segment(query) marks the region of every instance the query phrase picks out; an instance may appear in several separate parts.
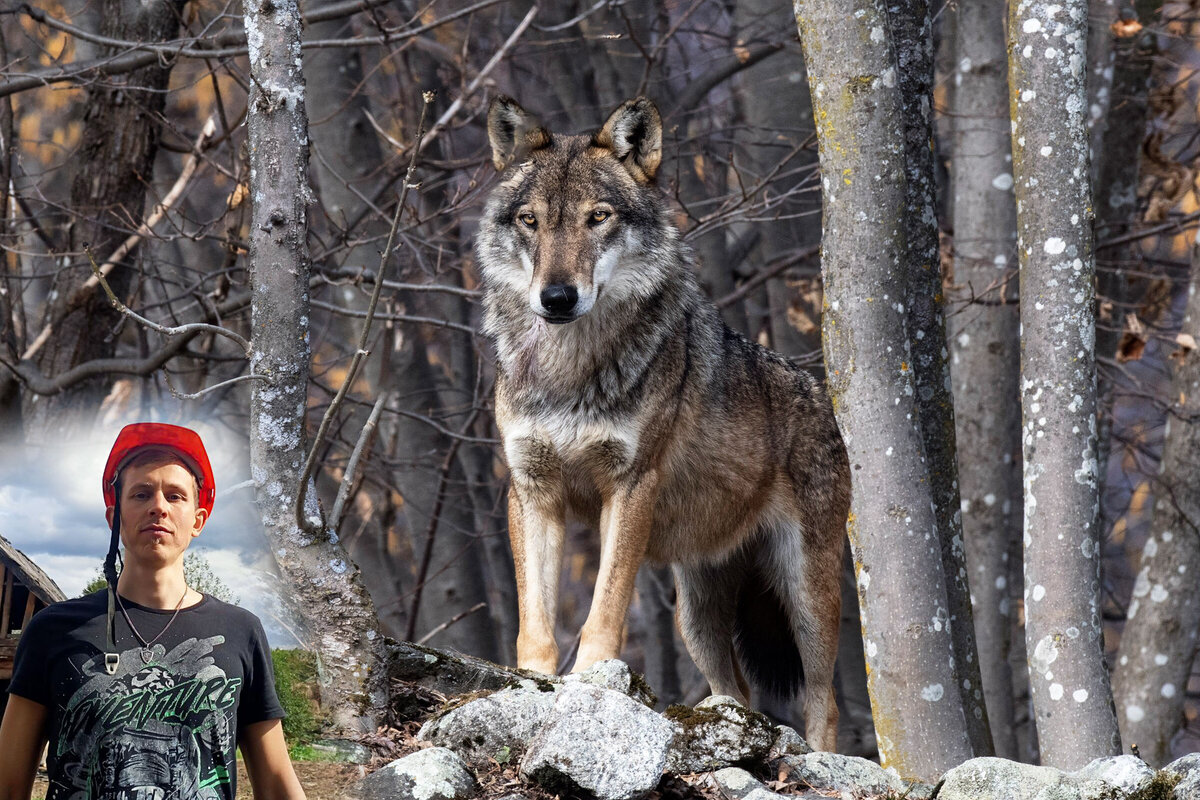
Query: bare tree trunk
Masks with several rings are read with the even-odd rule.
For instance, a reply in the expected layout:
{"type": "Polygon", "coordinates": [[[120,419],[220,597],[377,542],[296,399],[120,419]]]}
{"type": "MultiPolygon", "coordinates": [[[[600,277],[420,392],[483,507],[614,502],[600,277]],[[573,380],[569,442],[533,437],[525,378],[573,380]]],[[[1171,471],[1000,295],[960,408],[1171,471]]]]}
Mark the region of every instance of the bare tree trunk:
{"type": "MultiPolygon", "coordinates": [[[[170,68],[157,63],[94,83],[83,111],[83,137],[74,163],[78,165],[71,187],[70,210],[74,217],[68,239],[72,256],[60,256],[53,289],[54,301],[47,303],[39,329],[51,323],[54,332],[34,357],[40,373],[52,377],[89,360],[114,356],[118,338],[110,334],[121,318],[98,287],[76,299],[75,294],[91,275],[87,260],[82,255],[83,245],[88,244],[102,264],[142,219],[146,190],[157,152],[170,68]]],[[[90,430],[92,420],[112,382],[109,376],[88,379],[63,392],[44,397],[28,392],[24,419],[27,436],[33,440],[90,430]]],[[[175,38],[184,0],[103,0],[99,33],[114,39],[153,43],[175,38]]],[[[131,253],[109,276],[109,283],[120,297],[129,287],[131,253]]]]}
{"type": "Polygon", "coordinates": [[[961,0],[957,28],[957,76],[952,187],[955,250],[953,295],[954,307],[949,320],[962,517],[979,660],[990,725],[997,756],[1017,759],[1012,673],[1007,660],[1015,621],[1009,599],[1009,553],[1020,529],[1021,492],[1020,475],[1019,356],[1016,263],[1016,210],[1013,198],[1004,22],[1005,5],[994,0],[961,0]]]}
{"type": "Polygon", "coordinates": [[[972,756],[959,683],[952,663],[954,653],[933,501],[917,410],[906,317],[904,123],[897,83],[897,61],[882,0],[796,0],[794,7],[805,55],[816,118],[824,192],[822,261],[825,286],[824,345],[830,394],[848,448],[854,479],[849,534],[854,553],[875,726],[883,765],[895,767],[902,776],[931,779],[972,756]]]}
{"type": "Polygon", "coordinates": [[[1120,745],[1107,669],[1104,662],[1100,608],[1096,425],[1094,270],[1085,85],[1087,0],[1020,0],[1010,7],[1010,103],[1013,125],[1013,166],[1018,213],[1022,341],[1022,381],[1026,635],[1036,724],[1044,765],[1077,770],[1095,757],[1120,754],[1120,745]]]}
{"type": "MultiPolygon", "coordinates": [[[[271,3],[247,3],[245,13],[252,87],[248,101],[248,144],[251,174],[252,213],[250,251],[254,373],[265,378],[253,384],[250,414],[250,459],[260,513],[276,559],[309,636],[308,648],[316,651],[321,667],[321,696],[337,727],[349,730],[374,730],[367,677],[374,661],[372,641],[378,629],[374,609],[355,569],[333,536],[307,533],[298,527],[295,511],[301,471],[306,459],[304,425],[309,368],[308,289],[310,267],[306,241],[306,205],[312,200],[307,178],[308,148],[303,79],[300,70],[300,15],[296,0],[275,0],[271,3]]],[[[304,511],[311,528],[323,528],[314,490],[309,492],[311,503],[304,511]]]]}
{"type": "Polygon", "coordinates": [[[1160,479],[1154,489],[1155,501],[1150,535],[1143,550],[1112,681],[1123,739],[1139,745],[1143,758],[1158,767],[1171,759],[1171,739],[1184,723],[1183,707],[1200,629],[1200,489],[1195,471],[1200,459],[1200,354],[1195,342],[1200,339],[1200,248],[1193,247],[1191,276],[1184,319],[1177,341],[1180,349],[1172,355],[1171,404],[1168,412],[1160,479]]]}
{"type": "Polygon", "coordinates": [[[925,456],[933,498],[954,651],[956,682],[962,689],[968,736],[975,756],[994,755],[976,645],[963,540],[950,367],[947,356],[933,154],[932,92],[934,69],[931,8],[927,0],[903,0],[888,7],[899,69],[899,86],[905,130],[906,196],[905,234],[906,250],[908,336],[925,456]]]}

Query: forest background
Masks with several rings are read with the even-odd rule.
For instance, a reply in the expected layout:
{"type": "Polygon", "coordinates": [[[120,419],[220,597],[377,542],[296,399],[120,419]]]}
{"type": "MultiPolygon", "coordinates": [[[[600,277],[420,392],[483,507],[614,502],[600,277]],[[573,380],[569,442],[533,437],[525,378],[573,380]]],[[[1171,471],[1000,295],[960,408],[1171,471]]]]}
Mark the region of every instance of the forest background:
{"type": "MultiPolygon", "coordinates": [[[[644,93],[663,111],[665,159],[659,182],[726,323],[830,381],[857,470],[838,685],[842,752],[876,755],[923,775],[981,753],[1067,764],[1117,729],[1155,764],[1200,746],[1195,656],[1200,539],[1196,255],[1200,2],[1061,2],[815,0],[515,1],[269,0],[246,7],[214,0],[46,0],[0,8],[0,426],[5,466],[0,522],[29,536],[56,496],[90,497],[91,464],[124,422],[150,418],[194,426],[222,445],[222,505],[257,501],[215,543],[252,552],[281,577],[263,593],[283,603],[270,614],[325,662],[325,701],[341,726],[371,727],[387,720],[350,711],[380,633],[513,663],[515,590],[504,512],[506,477],[491,409],[494,357],[478,332],[480,288],[470,245],[493,176],[483,123],[490,97],[511,94],[555,131],[593,131],[620,101],[644,93]],[[1056,702],[1092,715],[1069,753],[1056,752],[1045,708],[1056,702]],[[927,715],[940,735],[912,744],[887,719],[927,715]],[[1077,622],[1043,635],[1040,607],[1077,613],[1077,622]],[[1070,342],[1067,370],[1052,360],[1070,342]]],[[[675,634],[670,570],[642,569],[624,651],[666,702],[696,702],[708,691],[675,634]]],[[[593,531],[570,530],[559,637],[567,654],[586,613],[599,548],[593,531]]],[[[760,698],[781,719],[799,710],[760,698]]]]}

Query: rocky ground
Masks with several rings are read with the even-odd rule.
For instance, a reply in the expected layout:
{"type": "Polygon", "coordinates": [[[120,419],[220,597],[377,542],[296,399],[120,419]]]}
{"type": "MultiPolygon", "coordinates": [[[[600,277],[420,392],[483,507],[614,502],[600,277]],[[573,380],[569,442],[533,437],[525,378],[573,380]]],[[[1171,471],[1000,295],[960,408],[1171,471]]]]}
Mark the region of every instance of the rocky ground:
{"type": "Polygon", "coordinates": [[[392,711],[404,726],[374,743],[376,751],[392,750],[356,789],[363,800],[466,800],[548,800],[552,798],[762,800],[777,798],[877,800],[1200,800],[1200,754],[1191,754],[1156,772],[1134,755],[1099,759],[1084,769],[1070,773],[993,758],[972,759],[947,773],[936,785],[908,782],[867,759],[812,751],[798,733],[738,704],[733,698],[711,697],[694,707],[673,706],[657,714],[651,690],[620,661],[605,662],[580,675],[554,679],[512,671],[477,659],[393,642],[388,666],[393,692],[392,711]]]}

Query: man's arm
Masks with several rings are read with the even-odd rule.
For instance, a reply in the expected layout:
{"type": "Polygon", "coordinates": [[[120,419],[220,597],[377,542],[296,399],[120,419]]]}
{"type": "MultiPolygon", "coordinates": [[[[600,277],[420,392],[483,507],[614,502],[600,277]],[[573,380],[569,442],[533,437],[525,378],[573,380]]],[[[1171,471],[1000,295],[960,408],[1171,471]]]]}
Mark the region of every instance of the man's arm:
{"type": "MultiPolygon", "coordinates": [[[[304,792],[292,766],[283,733],[281,721],[277,719],[250,724],[243,729],[239,739],[239,744],[250,780],[255,800],[306,800],[304,792]]],[[[8,800],[1,795],[0,800],[8,800]]]]}
{"type": "Polygon", "coordinates": [[[45,724],[48,711],[44,705],[17,695],[10,694],[0,728],[0,774],[0,800],[29,800],[42,750],[46,742],[45,724]]]}

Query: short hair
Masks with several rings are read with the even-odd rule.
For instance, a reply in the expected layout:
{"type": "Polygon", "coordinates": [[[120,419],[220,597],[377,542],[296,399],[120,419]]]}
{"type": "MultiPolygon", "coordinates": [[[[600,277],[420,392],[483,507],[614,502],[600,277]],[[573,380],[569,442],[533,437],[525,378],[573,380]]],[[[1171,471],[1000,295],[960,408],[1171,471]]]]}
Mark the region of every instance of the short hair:
{"type": "Polygon", "coordinates": [[[139,449],[122,464],[114,480],[114,486],[119,499],[121,495],[123,477],[128,467],[139,466],[151,463],[174,463],[183,467],[192,478],[193,486],[193,503],[199,505],[199,488],[200,480],[194,468],[185,457],[172,448],[163,446],[149,446],[139,449]]]}

